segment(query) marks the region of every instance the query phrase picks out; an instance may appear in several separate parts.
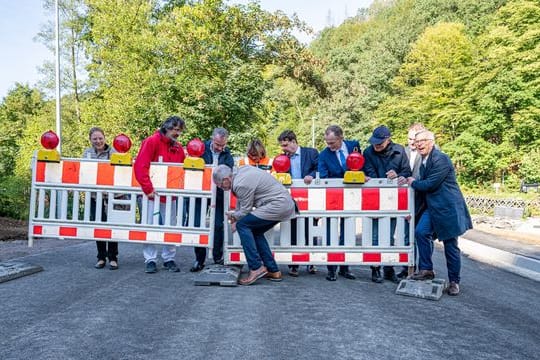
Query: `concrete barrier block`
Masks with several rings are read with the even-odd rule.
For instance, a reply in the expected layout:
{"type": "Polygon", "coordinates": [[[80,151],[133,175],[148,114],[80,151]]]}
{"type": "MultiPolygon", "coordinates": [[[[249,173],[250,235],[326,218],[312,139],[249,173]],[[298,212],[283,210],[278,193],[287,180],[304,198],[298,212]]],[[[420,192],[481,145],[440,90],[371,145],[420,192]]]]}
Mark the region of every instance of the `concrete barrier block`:
{"type": "Polygon", "coordinates": [[[424,281],[410,280],[406,279],[401,281],[396,290],[396,294],[400,295],[409,296],[432,300],[439,300],[442,296],[443,292],[446,287],[446,281],[443,279],[436,279],[424,281]]]}
{"type": "Polygon", "coordinates": [[[18,261],[7,261],[0,263],[0,283],[11,280],[21,277],[39,272],[44,269],[40,266],[31,264],[18,261]]]}
{"type": "Polygon", "coordinates": [[[195,285],[204,286],[216,285],[223,286],[238,286],[238,280],[241,270],[242,266],[210,265],[201,271],[196,277],[194,281],[195,285]]]}

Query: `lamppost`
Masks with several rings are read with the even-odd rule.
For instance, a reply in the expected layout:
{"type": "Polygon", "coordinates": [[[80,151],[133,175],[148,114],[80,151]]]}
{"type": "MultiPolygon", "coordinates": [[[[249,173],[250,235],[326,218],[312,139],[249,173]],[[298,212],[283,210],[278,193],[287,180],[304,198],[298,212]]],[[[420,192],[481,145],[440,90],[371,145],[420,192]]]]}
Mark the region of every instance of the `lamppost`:
{"type": "Polygon", "coordinates": [[[61,153],[62,138],[61,133],[61,110],[60,77],[60,30],[59,7],[59,0],[55,0],[55,9],[56,31],[56,64],[55,68],[56,78],[56,133],[59,138],[58,151],[61,153]]]}

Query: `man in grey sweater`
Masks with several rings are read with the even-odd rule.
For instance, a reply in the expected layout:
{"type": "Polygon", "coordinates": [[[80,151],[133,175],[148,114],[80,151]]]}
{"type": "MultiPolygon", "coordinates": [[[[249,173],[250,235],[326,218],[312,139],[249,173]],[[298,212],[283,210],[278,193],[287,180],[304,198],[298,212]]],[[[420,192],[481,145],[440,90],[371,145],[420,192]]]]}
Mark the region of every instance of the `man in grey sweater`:
{"type": "Polygon", "coordinates": [[[227,213],[228,219],[231,223],[233,232],[238,231],[250,271],[247,277],[238,281],[242,285],[251,285],[259,279],[266,276],[271,280],[277,281],[281,280],[281,274],[275,261],[264,233],[280,222],[291,219],[295,213],[295,205],[288,191],[271,175],[265,171],[251,166],[240,167],[235,173],[226,165],[218,165],[214,171],[213,178],[216,186],[226,191],[231,190],[237,199],[237,208],[227,213]]]}

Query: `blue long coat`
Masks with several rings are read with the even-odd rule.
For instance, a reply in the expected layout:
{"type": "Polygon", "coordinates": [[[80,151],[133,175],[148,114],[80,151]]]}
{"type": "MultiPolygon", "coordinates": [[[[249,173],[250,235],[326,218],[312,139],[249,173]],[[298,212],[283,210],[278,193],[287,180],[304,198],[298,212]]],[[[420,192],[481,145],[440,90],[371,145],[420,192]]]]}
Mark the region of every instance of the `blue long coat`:
{"type": "Polygon", "coordinates": [[[424,169],[420,168],[420,178],[412,182],[411,186],[423,196],[426,206],[430,213],[434,230],[436,232],[438,239],[442,241],[460,236],[468,230],[472,228],[472,221],[463,196],[456,179],[454,168],[449,157],[440,151],[434,148],[431,152],[427,161],[424,169]]]}

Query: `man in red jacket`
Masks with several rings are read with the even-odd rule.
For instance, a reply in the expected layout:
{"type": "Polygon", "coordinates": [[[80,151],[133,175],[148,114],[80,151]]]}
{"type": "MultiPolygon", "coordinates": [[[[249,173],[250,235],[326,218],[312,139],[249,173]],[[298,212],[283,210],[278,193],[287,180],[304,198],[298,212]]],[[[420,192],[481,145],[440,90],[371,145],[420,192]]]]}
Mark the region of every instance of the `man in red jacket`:
{"type": "MultiPolygon", "coordinates": [[[[176,140],[185,128],[185,124],[184,120],[177,116],[172,116],[167,118],[160,128],[152,135],[146,138],[142,143],[134,165],[135,177],[140,184],[143,191],[148,198],[148,210],[147,223],[152,225],[154,217],[154,198],[156,194],[149,174],[150,162],[166,162],[183,163],[185,156],[182,145],[176,140]]],[[[153,244],[145,244],[143,247],[143,253],[145,260],[145,273],[153,273],[157,272],[157,247],[153,244]]],[[[176,253],[176,247],[173,245],[167,245],[162,247],[162,256],[164,268],[171,272],[176,272],[180,271],[176,265],[174,260],[176,253]]],[[[159,209],[159,223],[163,225],[166,205],[165,197],[161,197],[159,209]]],[[[176,223],[174,216],[176,213],[176,200],[174,200],[172,205],[171,214],[171,224],[176,223]]]]}

